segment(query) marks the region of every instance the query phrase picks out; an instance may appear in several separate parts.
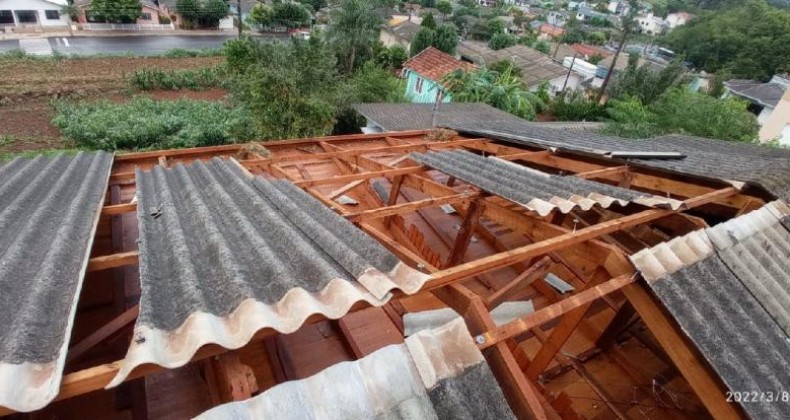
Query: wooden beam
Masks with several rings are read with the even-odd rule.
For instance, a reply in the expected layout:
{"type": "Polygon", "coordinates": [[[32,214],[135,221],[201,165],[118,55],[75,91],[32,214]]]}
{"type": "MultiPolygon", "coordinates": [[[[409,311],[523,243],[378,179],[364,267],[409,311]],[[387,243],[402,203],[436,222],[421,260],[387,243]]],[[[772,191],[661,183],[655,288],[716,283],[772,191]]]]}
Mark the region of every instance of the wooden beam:
{"type": "Polygon", "coordinates": [[[624,413],[612,402],[612,398],[608,393],[587,370],[584,365],[572,357],[567,357],[568,361],[582,378],[604,402],[616,417],[621,420],[627,420],[631,418],[624,413]]]}
{"type": "Polygon", "coordinates": [[[625,165],[617,166],[599,169],[580,173],[577,173],[575,176],[586,179],[599,178],[608,178],[614,176],[626,174],[629,170],[629,167],[625,165]]]}
{"type": "Polygon", "coordinates": [[[627,287],[623,288],[623,292],[639,314],[643,321],[645,323],[713,417],[717,419],[737,419],[744,418],[734,404],[727,401],[723,385],[706,369],[707,361],[700,357],[662,310],[641,284],[633,284],[627,287]]]}
{"type": "Polygon", "coordinates": [[[506,339],[515,337],[545,323],[622,288],[635,281],[635,275],[622,275],[594,287],[587,289],[559,302],[550,305],[539,310],[482,334],[484,341],[479,347],[486,348],[506,339]]]}
{"type": "Polygon", "coordinates": [[[137,202],[133,203],[128,203],[112,205],[104,206],[101,212],[101,216],[106,216],[115,215],[137,211],[137,202]]]}
{"type": "Polygon", "coordinates": [[[213,357],[208,360],[212,370],[220,400],[224,403],[236,401],[243,401],[252,397],[259,389],[256,377],[251,367],[241,362],[238,353],[234,351],[230,351],[213,357]]]}
{"type": "Polygon", "coordinates": [[[128,251],[109,255],[90,258],[88,262],[87,272],[92,272],[106,269],[137,264],[139,259],[139,251],[128,251]]]}
{"type": "Polygon", "coordinates": [[[475,193],[464,193],[451,196],[431,198],[382,208],[367,210],[355,213],[351,213],[344,215],[348,220],[356,223],[368,220],[412,212],[424,208],[441,206],[447,204],[455,204],[475,199],[479,195],[475,193]]]}
{"type": "Polygon", "coordinates": [[[485,206],[480,200],[475,200],[471,202],[463,219],[451,251],[445,266],[450,267],[456,265],[464,260],[465,255],[472,238],[474,228],[477,224],[485,206]]]}
{"type": "Polygon", "coordinates": [[[66,362],[70,363],[78,359],[91,349],[136,320],[139,314],[139,305],[135,305],[124,312],[79,342],[68,349],[66,362]]]}
{"type": "Polygon", "coordinates": [[[551,263],[550,257],[545,257],[518,275],[506,285],[489,296],[486,301],[486,304],[489,309],[493,309],[509,298],[514,294],[526,287],[536,280],[541,278],[547,273],[551,263]]]}
{"type": "Polygon", "coordinates": [[[393,177],[405,174],[422,172],[424,168],[420,166],[413,166],[404,168],[388,169],[377,171],[366,172],[357,174],[343,175],[325,178],[301,181],[295,182],[296,185],[302,188],[306,188],[323,185],[346,183],[354,181],[362,181],[374,178],[384,177],[387,178],[393,177]]]}

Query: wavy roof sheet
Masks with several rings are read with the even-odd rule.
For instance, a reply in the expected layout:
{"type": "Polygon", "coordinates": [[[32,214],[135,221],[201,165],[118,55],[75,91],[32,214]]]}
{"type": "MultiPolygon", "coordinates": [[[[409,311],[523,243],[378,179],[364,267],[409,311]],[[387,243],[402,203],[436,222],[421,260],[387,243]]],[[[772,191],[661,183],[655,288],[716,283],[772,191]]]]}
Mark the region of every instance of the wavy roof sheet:
{"type": "MultiPolygon", "coordinates": [[[[790,304],[790,232],[779,221],[790,213],[790,209],[783,202],[773,202],[761,209],[706,230],[695,232],[632,255],[632,260],[655,293],[729,388],[734,391],[776,393],[790,388],[790,378],[787,374],[787,367],[790,363],[790,336],[788,332],[790,318],[786,309],[790,304]]],[[[790,418],[790,405],[776,402],[742,402],[746,412],[753,418],[790,418]]]]}
{"type": "Polygon", "coordinates": [[[119,373],[109,386],[117,385],[136,365],[152,363],[171,368],[187,363],[199,347],[212,342],[233,350],[246,344],[258,329],[271,328],[283,333],[294,332],[313,313],[336,319],[344,315],[355,302],[366,301],[373,305],[384,305],[394,288],[412,294],[421,288],[428,276],[406,266],[378,243],[318,201],[289,182],[279,180],[271,181],[249,175],[235,162],[215,158],[210,161],[166,169],[158,167],[149,172],[136,171],[140,231],[140,274],[142,291],[139,316],[134,332],[134,337],[119,373]]]}
{"type": "Polygon", "coordinates": [[[556,209],[564,213],[579,209],[588,210],[595,205],[607,208],[614,203],[624,206],[632,202],[653,207],[670,207],[676,209],[680,207],[682,203],[676,200],[654,196],[647,196],[643,193],[613,186],[572,176],[561,176],[551,175],[494,157],[487,158],[465,151],[441,151],[443,152],[412,153],[412,159],[441,171],[487,191],[504,197],[544,216],[556,209]]]}
{"type": "Polygon", "coordinates": [[[77,302],[110,172],[112,155],[101,152],[28,159],[18,158],[0,168],[0,297],[0,405],[18,411],[31,411],[44,407],[57,395],[65,362],[65,356],[77,302]]]}
{"type": "Polygon", "coordinates": [[[422,331],[406,339],[404,344],[387,346],[357,361],[337,364],[307,379],[281,384],[249,400],[222,405],[202,414],[198,419],[245,419],[278,418],[305,419],[309,418],[348,419],[376,418],[397,419],[510,419],[515,418],[484,358],[475,345],[462,319],[458,319],[436,329],[422,331]]]}

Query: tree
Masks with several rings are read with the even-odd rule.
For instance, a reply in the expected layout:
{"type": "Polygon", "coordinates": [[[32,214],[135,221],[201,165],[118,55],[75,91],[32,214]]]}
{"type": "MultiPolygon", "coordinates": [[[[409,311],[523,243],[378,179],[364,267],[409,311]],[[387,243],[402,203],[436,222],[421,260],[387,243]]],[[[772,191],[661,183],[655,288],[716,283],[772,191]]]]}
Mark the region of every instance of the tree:
{"type": "Polygon", "coordinates": [[[199,20],[202,27],[214,27],[218,26],[220,20],[228,15],[228,3],[224,0],[207,0],[201,5],[199,20]]]}
{"type": "Polygon", "coordinates": [[[403,64],[408,58],[408,54],[404,48],[398,44],[391,47],[386,47],[379,43],[374,48],[374,51],[373,59],[376,64],[382,68],[392,71],[401,68],[403,64]]]}
{"type": "Polygon", "coordinates": [[[113,23],[133,23],[140,15],[141,5],[140,0],[91,0],[90,13],[93,18],[101,21],[113,23]]]}
{"type": "Polygon", "coordinates": [[[437,24],[434,17],[432,13],[428,13],[423,19],[420,26],[423,28],[427,28],[432,30],[436,30],[437,26],[437,24]]]}
{"type": "Polygon", "coordinates": [[[556,118],[561,121],[594,121],[603,116],[604,108],[594,101],[588,98],[585,93],[579,90],[565,90],[557,95],[550,103],[549,109],[556,118]]]}
{"type": "Polygon", "coordinates": [[[283,2],[273,4],[271,18],[272,24],[289,28],[299,28],[310,24],[311,15],[305,6],[299,3],[283,2]]]}
{"type": "Polygon", "coordinates": [[[436,48],[449,54],[454,55],[458,42],[458,35],[453,24],[446,23],[438,27],[435,32],[432,44],[436,48]]]}
{"type": "Polygon", "coordinates": [[[467,72],[459,71],[454,72],[445,77],[444,81],[452,95],[454,102],[484,102],[494,107],[525,119],[535,119],[537,113],[546,106],[539,98],[526,87],[520,78],[514,75],[510,67],[501,73],[484,67],[467,72]]]}
{"type": "Polygon", "coordinates": [[[435,31],[428,28],[422,28],[416,33],[415,37],[410,46],[410,55],[414,56],[422,51],[426,48],[432,46],[435,38],[435,31]]]}
{"type": "Polygon", "coordinates": [[[513,46],[517,44],[518,40],[515,36],[503,33],[499,33],[492,36],[488,43],[489,48],[494,50],[498,50],[513,46]]]}
{"type": "Polygon", "coordinates": [[[550,52],[550,45],[544,40],[540,40],[542,41],[539,41],[534,44],[534,48],[544,54],[548,55],[550,52]]]}
{"type": "Polygon", "coordinates": [[[325,7],[327,7],[327,0],[299,0],[300,3],[311,8],[313,12],[316,12],[325,7]]]}
{"type": "Polygon", "coordinates": [[[664,94],[668,89],[681,83],[685,70],[682,64],[677,60],[672,62],[659,72],[654,72],[648,63],[638,68],[638,55],[629,56],[629,63],[625,70],[618,74],[611,86],[610,97],[616,99],[636,98],[644,105],[651,104],[664,94]]]}
{"type": "Polygon", "coordinates": [[[373,11],[373,5],[370,0],[341,0],[339,8],[334,11],[331,17],[332,23],[328,32],[328,38],[338,52],[344,59],[344,70],[348,73],[352,73],[356,66],[357,52],[363,51],[372,53],[372,48],[378,38],[381,19],[373,11]]]}
{"type": "Polygon", "coordinates": [[[596,45],[604,45],[607,39],[606,34],[603,32],[591,32],[593,33],[589,33],[587,37],[587,41],[591,44],[596,45]]]}
{"type": "Polygon", "coordinates": [[[439,2],[438,0],[436,7],[439,12],[442,13],[443,20],[447,17],[445,16],[452,14],[453,10],[453,7],[449,0],[441,0],[439,2]]]}
{"type": "Polygon", "coordinates": [[[601,62],[604,58],[600,53],[596,53],[589,57],[587,61],[592,64],[596,65],[601,62]]]}
{"type": "Polygon", "coordinates": [[[487,67],[491,70],[500,73],[504,73],[509,71],[511,74],[519,78],[523,77],[523,71],[519,68],[515,66],[512,60],[505,59],[495,62],[487,67]]]}
{"type": "Polygon", "coordinates": [[[493,18],[486,21],[487,31],[487,35],[489,39],[497,34],[505,34],[505,22],[498,18],[493,18]]]}

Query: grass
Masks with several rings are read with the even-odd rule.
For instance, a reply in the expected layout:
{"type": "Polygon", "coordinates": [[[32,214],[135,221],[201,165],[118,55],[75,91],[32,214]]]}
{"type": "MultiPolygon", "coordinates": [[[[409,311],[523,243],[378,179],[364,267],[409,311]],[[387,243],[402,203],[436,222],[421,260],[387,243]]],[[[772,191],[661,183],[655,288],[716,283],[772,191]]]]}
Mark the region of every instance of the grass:
{"type": "Polygon", "coordinates": [[[132,87],[139,90],[178,90],[182,89],[197,90],[201,90],[223,86],[225,78],[223,70],[219,67],[212,67],[193,70],[168,71],[155,68],[137,70],[129,76],[129,82],[132,87]]]}
{"type": "Polygon", "coordinates": [[[129,51],[114,53],[108,53],[84,55],[80,54],[64,54],[56,51],[50,56],[39,56],[26,54],[22,49],[13,49],[0,54],[0,61],[7,60],[25,60],[48,61],[56,61],[64,59],[86,59],[124,57],[152,57],[175,58],[202,57],[210,57],[221,56],[225,53],[223,48],[183,49],[175,48],[177,49],[171,49],[159,54],[142,55],[133,51],[129,51]]]}

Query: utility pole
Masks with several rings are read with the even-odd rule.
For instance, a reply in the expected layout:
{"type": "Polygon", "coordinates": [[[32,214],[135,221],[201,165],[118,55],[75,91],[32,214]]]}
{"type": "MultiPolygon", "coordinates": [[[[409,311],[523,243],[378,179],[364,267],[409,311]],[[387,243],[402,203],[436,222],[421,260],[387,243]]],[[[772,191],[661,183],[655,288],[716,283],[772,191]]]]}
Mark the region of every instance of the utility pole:
{"type": "Polygon", "coordinates": [[[623,21],[623,30],[619,45],[616,51],[606,76],[601,87],[601,89],[597,98],[597,102],[600,104],[609,84],[619,56],[623,49],[634,26],[634,19],[636,15],[638,6],[634,0],[630,0],[631,9],[627,17],[623,21]]]}
{"type": "Polygon", "coordinates": [[[237,6],[238,26],[238,38],[240,39],[242,36],[243,29],[242,16],[241,4],[241,0],[237,0],[237,6]]]}
{"type": "Polygon", "coordinates": [[[564,92],[567,86],[569,78],[573,69],[577,55],[577,53],[574,53],[572,61],[567,74],[566,77],[563,87],[562,92],[564,92]]]}

